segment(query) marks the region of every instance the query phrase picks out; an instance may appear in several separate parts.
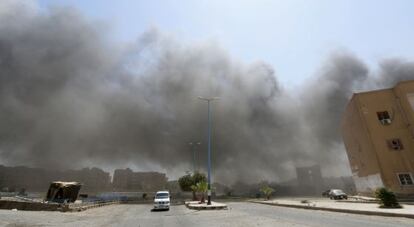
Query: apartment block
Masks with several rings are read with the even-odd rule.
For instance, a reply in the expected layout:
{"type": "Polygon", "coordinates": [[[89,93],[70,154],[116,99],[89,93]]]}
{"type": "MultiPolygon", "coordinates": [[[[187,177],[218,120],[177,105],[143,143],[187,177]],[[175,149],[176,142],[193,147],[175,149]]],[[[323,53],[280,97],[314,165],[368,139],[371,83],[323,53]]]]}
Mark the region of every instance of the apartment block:
{"type": "Polygon", "coordinates": [[[413,177],[414,173],[414,80],[400,82],[393,88],[364,92],[354,94],[347,106],[342,120],[341,129],[357,192],[364,194],[371,194],[377,187],[386,187],[401,195],[414,195],[414,181],[413,177]]]}

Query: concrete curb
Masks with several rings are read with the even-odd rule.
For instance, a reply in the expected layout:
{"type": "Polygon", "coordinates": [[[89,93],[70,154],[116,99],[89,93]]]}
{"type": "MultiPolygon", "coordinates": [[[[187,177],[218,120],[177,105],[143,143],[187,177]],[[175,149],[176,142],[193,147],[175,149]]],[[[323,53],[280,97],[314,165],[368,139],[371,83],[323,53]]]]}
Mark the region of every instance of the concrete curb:
{"type": "Polygon", "coordinates": [[[414,219],[414,214],[407,214],[393,213],[374,211],[353,210],[347,209],[332,208],[322,207],[310,206],[296,205],[290,204],[270,203],[258,201],[250,201],[248,202],[254,203],[276,206],[286,207],[303,209],[318,210],[335,212],[346,213],[356,214],[367,215],[372,215],[390,217],[401,217],[414,219]]]}
{"type": "Polygon", "coordinates": [[[218,210],[227,209],[227,205],[225,204],[209,205],[211,206],[206,205],[202,205],[196,204],[198,205],[193,205],[189,202],[185,202],[185,206],[189,209],[198,210],[218,210]]]}
{"type": "Polygon", "coordinates": [[[120,204],[120,202],[118,201],[114,201],[110,202],[99,203],[84,205],[76,206],[70,205],[66,207],[65,206],[63,210],[62,208],[62,212],[78,212],[87,210],[92,208],[96,208],[104,206],[112,205],[116,204],[120,204]]]}

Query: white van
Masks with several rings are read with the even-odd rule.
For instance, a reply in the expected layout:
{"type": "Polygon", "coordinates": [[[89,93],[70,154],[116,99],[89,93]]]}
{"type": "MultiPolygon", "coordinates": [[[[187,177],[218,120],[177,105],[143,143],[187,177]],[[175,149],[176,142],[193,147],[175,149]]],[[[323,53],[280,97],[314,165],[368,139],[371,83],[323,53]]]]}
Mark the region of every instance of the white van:
{"type": "Polygon", "coordinates": [[[170,206],[170,195],[168,191],[158,191],[155,196],[154,199],[154,210],[161,210],[159,209],[169,210],[170,206]]]}

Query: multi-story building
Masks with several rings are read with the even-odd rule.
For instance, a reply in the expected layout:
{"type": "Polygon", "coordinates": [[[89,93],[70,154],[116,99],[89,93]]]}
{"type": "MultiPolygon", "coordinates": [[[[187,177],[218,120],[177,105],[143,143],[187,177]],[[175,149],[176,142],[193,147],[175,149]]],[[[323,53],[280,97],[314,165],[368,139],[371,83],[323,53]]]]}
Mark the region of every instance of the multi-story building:
{"type": "Polygon", "coordinates": [[[414,81],[399,82],[394,88],[358,93],[354,94],[347,107],[343,117],[342,126],[342,133],[357,192],[362,193],[370,193],[379,187],[386,187],[401,195],[405,195],[414,194],[414,181],[413,177],[414,173],[414,81]]]}
{"type": "Polygon", "coordinates": [[[168,179],[164,173],[152,172],[134,172],[128,168],[126,169],[116,169],[114,173],[113,182],[113,186],[115,190],[128,191],[155,191],[165,189],[168,179]]]}
{"type": "Polygon", "coordinates": [[[39,192],[46,191],[52,181],[76,181],[82,183],[82,192],[98,192],[110,190],[111,182],[110,174],[98,168],[86,168],[79,170],[64,170],[33,168],[23,166],[13,167],[8,167],[0,165],[0,190],[4,188],[16,190],[25,189],[32,192],[39,192]]]}

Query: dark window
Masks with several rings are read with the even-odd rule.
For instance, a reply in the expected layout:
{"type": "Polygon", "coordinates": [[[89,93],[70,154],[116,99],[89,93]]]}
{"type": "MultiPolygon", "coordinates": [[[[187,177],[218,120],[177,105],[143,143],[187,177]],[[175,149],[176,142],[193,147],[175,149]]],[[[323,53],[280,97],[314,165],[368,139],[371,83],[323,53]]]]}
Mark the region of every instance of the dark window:
{"type": "Polygon", "coordinates": [[[384,111],[380,112],[377,112],[377,115],[378,119],[382,125],[387,125],[391,124],[391,119],[389,114],[388,111],[384,111]]]}
{"type": "Polygon", "coordinates": [[[403,146],[400,140],[398,139],[391,139],[387,141],[389,148],[393,150],[402,150],[403,148],[403,146]]]}
{"type": "Polygon", "coordinates": [[[413,181],[411,177],[411,174],[409,173],[401,173],[397,175],[399,176],[398,177],[401,185],[413,185],[413,181]]]}

